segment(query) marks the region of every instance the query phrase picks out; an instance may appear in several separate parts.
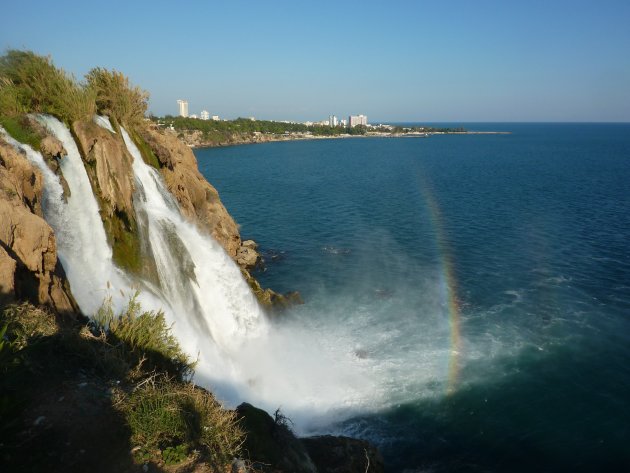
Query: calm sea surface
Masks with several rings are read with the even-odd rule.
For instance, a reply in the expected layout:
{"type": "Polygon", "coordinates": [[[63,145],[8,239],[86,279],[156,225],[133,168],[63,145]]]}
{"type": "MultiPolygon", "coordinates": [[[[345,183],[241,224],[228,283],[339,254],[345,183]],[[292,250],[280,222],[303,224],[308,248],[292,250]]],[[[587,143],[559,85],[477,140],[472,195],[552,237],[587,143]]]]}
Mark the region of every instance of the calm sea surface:
{"type": "Polygon", "coordinates": [[[362,138],[275,143],[195,151],[202,173],[219,190],[222,200],[241,227],[242,237],[256,239],[267,261],[266,270],[257,275],[262,284],[278,291],[299,290],[307,303],[285,315],[287,323],[310,327],[323,344],[345,344],[374,382],[362,401],[348,406],[346,414],[318,429],[367,438],[379,444],[390,471],[630,471],[630,124],[468,124],[467,129],[512,131],[510,135],[435,136],[428,138],[362,138]]]}

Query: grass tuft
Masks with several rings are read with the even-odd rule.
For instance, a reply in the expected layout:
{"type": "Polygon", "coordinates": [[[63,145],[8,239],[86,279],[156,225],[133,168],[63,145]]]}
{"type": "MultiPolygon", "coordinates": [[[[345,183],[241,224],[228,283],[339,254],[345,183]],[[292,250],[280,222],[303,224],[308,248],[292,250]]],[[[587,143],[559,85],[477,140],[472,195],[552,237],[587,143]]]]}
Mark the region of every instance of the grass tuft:
{"type": "Polygon", "coordinates": [[[238,424],[235,413],[223,409],[210,393],[190,383],[175,383],[167,378],[158,376],[142,382],[121,405],[124,414],[132,433],[132,444],[137,445],[136,452],[137,458],[155,457],[159,454],[165,462],[179,463],[185,459],[191,451],[202,451],[205,457],[215,464],[226,464],[238,453],[244,439],[244,435],[238,424]]]}
{"type": "Polygon", "coordinates": [[[0,124],[7,132],[11,137],[20,142],[28,145],[35,150],[39,150],[42,138],[39,133],[34,130],[30,125],[28,118],[25,116],[10,116],[0,116],[0,124]]]}
{"type": "Polygon", "coordinates": [[[182,351],[176,339],[171,333],[163,312],[143,311],[137,299],[137,293],[130,300],[125,310],[120,314],[116,315],[112,309],[111,299],[105,301],[94,316],[92,323],[95,330],[105,337],[109,345],[114,348],[116,357],[135,366],[136,370],[148,372],[155,370],[163,371],[180,380],[189,379],[193,373],[194,365],[182,351]]]}

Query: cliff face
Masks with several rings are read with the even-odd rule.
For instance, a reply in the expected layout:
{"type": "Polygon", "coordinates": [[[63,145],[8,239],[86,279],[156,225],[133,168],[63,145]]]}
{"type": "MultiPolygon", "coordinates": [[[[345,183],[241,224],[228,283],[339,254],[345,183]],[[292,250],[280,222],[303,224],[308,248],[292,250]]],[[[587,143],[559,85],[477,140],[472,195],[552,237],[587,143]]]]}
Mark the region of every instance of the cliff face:
{"type": "MultiPolygon", "coordinates": [[[[31,165],[28,160],[7,143],[2,143],[0,151],[1,162],[0,229],[0,290],[4,301],[27,299],[37,304],[44,304],[60,312],[77,311],[61,266],[57,259],[55,238],[53,231],[43,218],[41,205],[43,182],[38,170],[31,165]]],[[[200,173],[192,150],[175,136],[147,125],[136,130],[128,130],[141,151],[145,160],[160,171],[169,190],[176,199],[183,214],[203,232],[212,235],[240,267],[253,292],[265,307],[281,307],[301,302],[298,294],[280,295],[269,289],[263,289],[249,271],[261,262],[254,241],[242,242],[237,225],[220,200],[218,192],[200,173]]],[[[77,121],[71,128],[83,160],[93,190],[99,204],[100,212],[116,264],[123,269],[152,280],[155,275],[155,269],[139,234],[138,219],[133,206],[135,186],[131,157],[120,133],[112,133],[90,121],[77,121]]],[[[50,135],[35,120],[30,125],[41,137],[40,149],[49,166],[60,175],[61,183],[66,184],[59,171],[58,162],[66,153],[61,143],[50,135]]]]}
{"type": "Polygon", "coordinates": [[[90,121],[78,121],[73,124],[72,130],[85,163],[85,167],[91,182],[94,193],[99,203],[100,212],[113,253],[113,258],[117,265],[135,273],[150,273],[142,258],[142,250],[137,233],[137,222],[133,204],[133,195],[135,188],[132,167],[133,158],[129,154],[121,137],[110,132],[90,121]]]}
{"type": "Polygon", "coordinates": [[[59,313],[78,313],[78,308],[72,296],[62,267],[57,258],[56,240],[52,229],[43,218],[41,209],[43,182],[39,171],[23,156],[0,138],[0,305],[19,300],[28,300],[36,304],[47,306],[59,313]]]}

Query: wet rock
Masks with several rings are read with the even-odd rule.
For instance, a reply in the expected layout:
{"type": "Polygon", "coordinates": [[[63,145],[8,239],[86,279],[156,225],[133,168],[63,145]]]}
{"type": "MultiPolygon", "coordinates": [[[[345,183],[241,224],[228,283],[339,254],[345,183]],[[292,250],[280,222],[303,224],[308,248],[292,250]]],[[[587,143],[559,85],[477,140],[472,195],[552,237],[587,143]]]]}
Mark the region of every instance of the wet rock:
{"type": "Polygon", "coordinates": [[[50,135],[48,135],[42,139],[40,146],[40,150],[43,156],[49,160],[56,160],[60,159],[67,154],[67,153],[62,143],[58,139],[50,135]]]}
{"type": "Polygon", "coordinates": [[[275,420],[266,412],[247,403],[243,403],[237,407],[236,412],[242,427],[247,433],[246,441],[243,446],[243,450],[255,466],[270,466],[272,471],[278,471],[296,473],[317,473],[317,470],[301,441],[293,434],[284,421],[284,417],[277,415],[275,420]]]}
{"type": "Polygon", "coordinates": [[[379,473],[384,472],[384,463],[381,454],[375,446],[364,440],[340,436],[325,435],[301,439],[312,460],[320,473],[379,473]]]}
{"type": "Polygon", "coordinates": [[[133,205],[133,195],[135,187],[132,164],[133,160],[129,154],[121,137],[113,135],[90,120],[74,122],[72,128],[83,156],[86,161],[93,166],[85,166],[93,187],[101,204],[101,210],[107,218],[117,213],[126,215],[128,219],[133,219],[134,212],[133,205]]]}

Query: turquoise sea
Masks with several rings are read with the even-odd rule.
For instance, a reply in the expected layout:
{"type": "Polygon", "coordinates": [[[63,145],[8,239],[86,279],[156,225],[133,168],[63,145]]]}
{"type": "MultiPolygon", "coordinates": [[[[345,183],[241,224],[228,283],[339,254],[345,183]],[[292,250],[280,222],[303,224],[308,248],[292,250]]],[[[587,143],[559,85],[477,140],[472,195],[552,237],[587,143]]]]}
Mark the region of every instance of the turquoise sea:
{"type": "Polygon", "coordinates": [[[502,124],[462,124],[468,129],[510,131],[508,135],[448,135],[425,138],[356,138],[274,143],[194,150],[202,173],[219,191],[223,202],[240,225],[243,238],[255,238],[266,260],[266,269],[256,274],[262,284],[278,291],[299,290],[306,303],[278,317],[274,323],[310,327],[323,344],[343,344],[374,379],[374,387],[360,402],[339,407],[343,413],[316,425],[296,426],[305,433],[326,431],[367,438],[380,446],[390,472],[630,471],[630,124],[502,124]]]}

